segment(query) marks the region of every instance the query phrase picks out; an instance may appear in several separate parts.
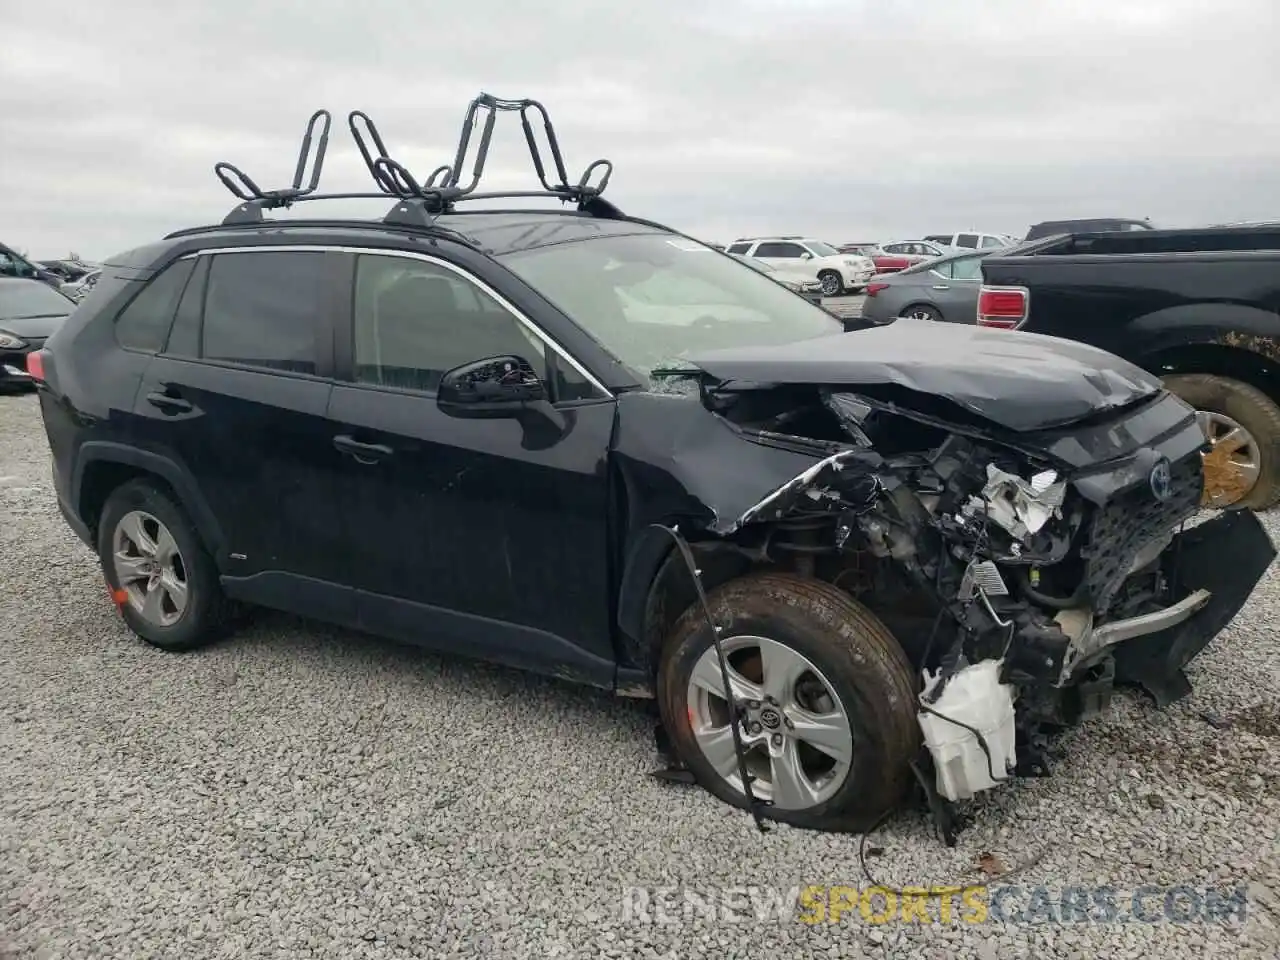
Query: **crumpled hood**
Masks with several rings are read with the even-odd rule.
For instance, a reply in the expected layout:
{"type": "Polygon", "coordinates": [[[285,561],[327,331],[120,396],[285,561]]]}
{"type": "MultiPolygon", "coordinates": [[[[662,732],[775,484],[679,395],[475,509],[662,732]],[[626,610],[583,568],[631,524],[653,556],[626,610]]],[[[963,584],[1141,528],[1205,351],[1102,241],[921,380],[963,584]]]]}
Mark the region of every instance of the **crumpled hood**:
{"type": "Polygon", "coordinates": [[[891,325],[775,346],[728,349],[690,356],[685,360],[717,380],[783,384],[789,383],[853,387],[891,384],[948,400],[996,424],[1017,432],[1038,430],[1066,424],[1109,409],[1125,406],[1161,390],[1161,382],[1140,368],[1108,352],[1061,338],[960,324],[900,318],[891,325]]]}

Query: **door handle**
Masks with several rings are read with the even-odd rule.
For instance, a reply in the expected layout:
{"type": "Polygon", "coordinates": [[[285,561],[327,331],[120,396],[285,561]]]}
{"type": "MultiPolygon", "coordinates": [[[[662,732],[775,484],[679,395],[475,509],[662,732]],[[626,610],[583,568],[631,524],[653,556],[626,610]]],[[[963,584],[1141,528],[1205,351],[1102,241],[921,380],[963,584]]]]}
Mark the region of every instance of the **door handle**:
{"type": "Polygon", "coordinates": [[[938,290],[946,290],[950,289],[950,285],[940,284],[935,284],[931,289],[938,290]]]}
{"type": "Polygon", "coordinates": [[[178,396],[165,392],[149,392],[145,397],[146,401],[159,409],[170,412],[189,412],[194,409],[192,403],[178,396]]]}
{"type": "Polygon", "coordinates": [[[351,456],[360,463],[371,464],[392,456],[394,452],[391,447],[381,444],[364,443],[356,440],[351,435],[338,435],[333,438],[333,446],[340,452],[351,456]]]}

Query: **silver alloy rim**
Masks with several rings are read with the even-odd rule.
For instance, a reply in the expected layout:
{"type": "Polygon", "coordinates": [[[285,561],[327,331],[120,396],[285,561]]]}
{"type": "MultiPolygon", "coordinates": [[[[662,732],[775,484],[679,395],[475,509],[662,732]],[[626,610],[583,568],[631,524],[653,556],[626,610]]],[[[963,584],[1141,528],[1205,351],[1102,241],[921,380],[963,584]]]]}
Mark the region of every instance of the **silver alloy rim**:
{"type": "Polygon", "coordinates": [[[1233,418],[1219,412],[1199,410],[1197,418],[1212,449],[1204,456],[1205,476],[1203,505],[1220,508],[1231,505],[1247,496],[1255,487],[1261,471],[1260,455],[1257,443],[1251,433],[1233,418]]]}
{"type": "MultiPolygon", "coordinates": [[[[850,721],[831,683],[814,664],[796,650],[771,639],[754,636],[736,636],[722,641],[730,669],[730,680],[734,695],[747,703],[741,734],[747,752],[747,766],[755,795],[785,810],[804,810],[828,801],[842,786],[850,773],[854,741],[850,721]]],[[[724,685],[715,648],[710,646],[696,662],[687,687],[687,703],[693,735],[705,759],[722,779],[739,792],[743,792],[724,693],[724,685]]]]}
{"type": "Polygon", "coordinates": [[[828,296],[836,296],[840,291],[841,282],[835,274],[827,273],[822,276],[821,279],[823,293],[828,296]]]}
{"type": "Polygon", "coordinates": [[[922,308],[916,308],[906,315],[909,318],[925,320],[930,320],[934,318],[931,312],[922,308]]]}
{"type": "Polygon", "coordinates": [[[126,602],[147,622],[163,627],[171,626],[182,618],[189,602],[189,589],[185,564],[172,534],[159,520],[145,511],[135,510],[122,517],[115,529],[113,540],[113,564],[119,588],[126,593],[126,602]]]}

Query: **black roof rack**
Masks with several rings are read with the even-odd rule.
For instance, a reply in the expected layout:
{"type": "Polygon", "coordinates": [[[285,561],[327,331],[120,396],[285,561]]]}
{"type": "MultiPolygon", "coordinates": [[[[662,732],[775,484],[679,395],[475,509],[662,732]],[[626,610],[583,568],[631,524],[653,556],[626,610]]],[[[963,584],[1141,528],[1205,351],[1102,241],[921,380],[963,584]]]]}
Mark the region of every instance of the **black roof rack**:
{"type": "Polygon", "coordinates": [[[439,214],[450,212],[461,200],[546,197],[576,204],[579,210],[600,218],[623,219],[622,211],[601,198],[613,171],[612,162],[600,158],[589,165],[576,183],[570,183],[556,134],[546,109],[536,100],[505,100],[482,93],[469,104],[453,164],[439,166],[421,183],[404,165],[392,157],[371,118],[360,110],[348,114],[348,127],[379,192],[371,193],[316,194],[328,142],[331,116],[327,110],[316,110],[305,131],[292,186],[266,192],[237,167],[222,161],[213,168],[221,181],[242,202],[223,219],[224,224],[262,222],[264,210],[286,207],[303,200],[395,197],[398,201],[384,219],[385,223],[428,227],[439,214]],[[483,173],[498,112],[519,111],[534,170],[543,189],[539,191],[476,192],[483,173]],[[555,170],[550,181],[530,118],[534,112],[540,117],[555,170]],[[462,184],[461,178],[474,130],[483,115],[483,124],[468,183],[462,184]],[[317,125],[323,123],[312,162],[310,179],[303,185],[317,125]],[[595,184],[590,180],[601,171],[595,184]]]}

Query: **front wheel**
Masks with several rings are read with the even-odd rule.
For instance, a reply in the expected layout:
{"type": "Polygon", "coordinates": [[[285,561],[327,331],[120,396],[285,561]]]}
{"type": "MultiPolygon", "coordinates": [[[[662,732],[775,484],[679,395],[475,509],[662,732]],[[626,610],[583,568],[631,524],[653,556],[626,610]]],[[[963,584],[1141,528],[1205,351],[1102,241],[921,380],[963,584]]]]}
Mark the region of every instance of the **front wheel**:
{"type": "MultiPolygon", "coordinates": [[[[845,593],[827,583],[770,572],[734,580],[712,592],[708,601],[721,634],[735,696],[746,702],[747,715],[740,731],[747,752],[747,767],[755,796],[772,801],[767,816],[802,827],[831,830],[864,830],[904,795],[920,736],[915,713],[916,683],[902,648],[876,617],[845,593]]],[[[710,631],[699,606],[683,614],[665,645],[659,672],[659,703],[664,723],[678,752],[703,786],[724,801],[743,806],[746,799],[738,769],[722,677],[710,631]]]]}
{"type": "Polygon", "coordinates": [[[1195,408],[1212,450],[1203,457],[1205,480],[1201,504],[1207,507],[1262,510],[1280,503],[1280,408],[1263,392],[1247,383],[1221,376],[1204,374],[1186,374],[1164,377],[1165,387],[1195,408]]]}
{"type": "Polygon", "coordinates": [[[818,278],[822,285],[822,291],[824,296],[829,297],[836,297],[841,295],[844,291],[844,286],[842,277],[837,271],[827,270],[819,273],[818,278]]]}

